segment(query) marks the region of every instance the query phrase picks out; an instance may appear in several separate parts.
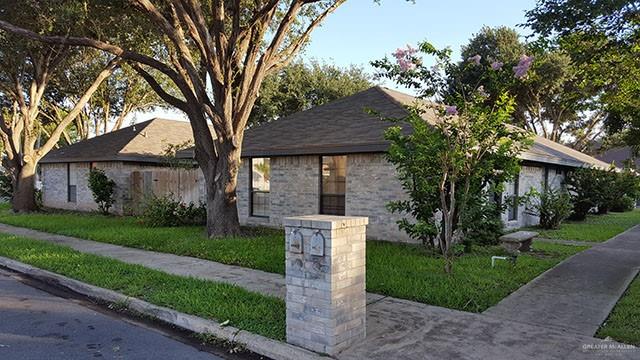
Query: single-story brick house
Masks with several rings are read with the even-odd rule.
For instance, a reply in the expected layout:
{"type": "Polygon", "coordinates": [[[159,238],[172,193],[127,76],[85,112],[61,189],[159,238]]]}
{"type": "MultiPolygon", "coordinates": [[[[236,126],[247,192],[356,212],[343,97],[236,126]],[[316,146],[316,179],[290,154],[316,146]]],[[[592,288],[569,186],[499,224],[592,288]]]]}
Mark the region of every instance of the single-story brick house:
{"type": "MultiPolygon", "coordinates": [[[[367,233],[370,238],[397,241],[412,241],[396,226],[400,216],[389,212],[385,207],[388,202],[405,196],[396,175],[394,166],[384,159],[388,144],[383,138],[384,131],[390,124],[364,110],[372,109],[387,117],[399,117],[406,114],[406,106],[417,101],[412,96],[381,87],[374,87],[354,95],[249,129],[245,134],[242,152],[242,163],[237,188],[240,223],[273,226],[281,226],[284,217],[319,213],[369,217],[367,233]]],[[[521,155],[522,169],[518,179],[507,186],[507,192],[502,196],[511,196],[514,192],[522,195],[532,187],[541,190],[545,183],[555,187],[560,186],[567,169],[589,166],[608,167],[608,164],[585,154],[541,137],[536,137],[534,145],[521,155]]],[[[505,224],[511,228],[535,224],[539,219],[525,213],[524,205],[504,213],[505,224]]]]}
{"type": "MultiPolygon", "coordinates": [[[[197,188],[191,192],[205,191],[198,189],[197,176],[200,171],[195,168],[190,171],[186,169],[169,169],[165,153],[169,145],[177,145],[194,140],[189,122],[160,119],[155,118],[109,133],[51,151],[40,161],[40,168],[44,206],[50,208],[87,211],[97,210],[97,206],[88,187],[88,172],[93,167],[101,168],[116,183],[115,202],[111,211],[117,214],[124,214],[135,208],[136,192],[148,193],[157,188],[159,183],[189,179],[192,183],[180,183],[178,189],[197,188]],[[167,173],[175,175],[165,181],[167,173]],[[135,189],[135,184],[139,184],[140,189],[135,189]]],[[[165,188],[160,191],[167,192],[165,188]]]]}
{"type": "MultiPolygon", "coordinates": [[[[387,202],[405,197],[392,165],[384,157],[388,144],[382,136],[389,124],[365,110],[374,110],[387,117],[400,117],[406,114],[406,105],[416,102],[414,97],[381,87],[373,87],[362,92],[249,129],[245,133],[242,152],[242,161],[237,188],[239,217],[242,224],[280,227],[284,217],[319,213],[354,216],[367,216],[369,220],[367,232],[369,238],[405,242],[412,240],[396,226],[400,216],[389,212],[386,208],[387,202]]],[[[143,124],[151,124],[145,139],[148,144],[136,150],[147,150],[148,162],[140,162],[139,154],[133,155],[133,151],[126,151],[130,160],[120,157],[124,151],[118,151],[107,157],[99,148],[105,136],[121,136],[116,132],[85,141],[53,152],[42,160],[44,202],[47,207],[87,210],[94,208],[85,181],[80,183],[81,173],[76,177],[76,190],[85,205],[69,204],[68,190],[71,185],[69,170],[81,166],[87,172],[90,166],[112,166],[118,169],[108,173],[120,179],[116,181],[121,189],[118,195],[123,211],[135,199],[131,183],[132,173],[142,168],[164,166],[158,159],[158,143],[162,141],[174,143],[184,142],[185,137],[167,139],[173,132],[191,136],[190,124],[159,120],[136,124],[136,129],[142,129],[143,124]],[[86,149],[70,151],[74,147],[86,149]],[[151,131],[152,128],[167,130],[151,131]]],[[[558,187],[568,169],[587,166],[608,167],[607,163],[544,138],[536,137],[534,145],[520,156],[522,160],[522,170],[517,180],[507,186],[505,197],[516,193],[522,195],[532,187],[540,190],[545,184],[558,187]]],[[[523,206],[509,209],[504,215],[505,224],[511,228],[535,224],[538,219],[525,213],[523,206]]],[[[134,149],[123,145],[132,141],[131,128],[121,129],[129,140],[121,140],[121,148],[134,149]]],[[[179,157],[193,159],[193,150],[179,152],[179,157]]],[[[191,198],[204,199],[203,186],[197,186],[199,193],[191,198]]],[[[198,171],[196,182],[202,183],[202,174],[198,171]]]]}

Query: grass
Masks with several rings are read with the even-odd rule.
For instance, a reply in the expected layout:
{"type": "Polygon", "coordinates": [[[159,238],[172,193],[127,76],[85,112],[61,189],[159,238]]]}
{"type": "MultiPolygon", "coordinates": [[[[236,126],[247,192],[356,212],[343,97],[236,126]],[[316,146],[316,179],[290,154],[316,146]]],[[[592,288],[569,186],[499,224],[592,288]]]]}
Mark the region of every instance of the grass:
{"type": "Polygon", "coordinates": [[[610,213],[603,215],[589,215],[585,221],[568,221],[562,224],[560,229],[552,230],[547,230],[532,228],[540,233],[540,237],[553,239],[570,240],[593,242],[603,242],[635,225],[640,224],[640,209],[628,212],[620,213],[610,213]]]}
{"type": "Polygon", "coordinates": [[[0,255],[91,284],[116,291],[158,305],[175,309],[179,311],[222,322],[229,319],[229,325],[278,340],[285,340],[285,305],[283,300],[250,292],[236,286],[191,278],[177,276],[146,268],[142,266],[129,264],[99,256],[81,253],[66,247],[30,239],[8,235],[0,234],[0,255]]]}
{"type": "Polygon", "coordinates": [[[246,236],[219,240],[212,240],[207,238],[202,227],[192,226],[151,228],[144,226],[134,217],[105,216],[93,213],[58,212],[23,214],[13,214],[7,204],[0,204],[0,222],[11,225],[118,245],[194,257],[276,273],[284,274],[284,249],[282,231],[264,228],[245,228],[246,236]]]}
{"type": "Polygon", "coordinates": [[[367,242],[367,287],[369,291],[470,312],[482,312],[537,276],[566,258],[587,248],[546,243],[534,243],[532,252],[519,257],[515,266],[501,260],[491,269],[491,255],[505,255],[500,247],[475,248],[471,253],[460,256],[454,263],[453,275],[448,275],[443,272],[443,261],[438,257],[430,256],[424,248],[410,245],[402,245],[385,242],[367,242]]]}
{"type": "Polygon", "coordinates": [[[640,346],[640,277],[637,277],[631,284],[623,296],[616,305],[606,321],[598,331],[597,336],[603,338],[610,337],[617,341],[637,346],[640,346]]]}
{"type": "MultiPolygon", "coordinates": [[[[479,248],[458,258],[454,264],[454,275],[443,274],[443,260],[420,246],[374,241],[368,241],[367,246],[367,291],[465,311],[480,312],[495,304],[507,295],[572,254],[581,251],[584,247],[566,246],[554,244],[534,244],[535,252],[521,256],[515,267],[500,261],[495,268],[491,268],[490,256],[504,254],[499,247],[479,248]]],[[[0,222],[60,234],[131,247],[189,256],[276,273],[284,274],[284,239],[282,230],[264,229],[247,230],[247,236],[217,240],[205,238],[201,227],[151,228],[145,227],[131,217],[111,217],[94,214],[62,213],[12,214],[6,206],[0,210],[0,222]]]]}

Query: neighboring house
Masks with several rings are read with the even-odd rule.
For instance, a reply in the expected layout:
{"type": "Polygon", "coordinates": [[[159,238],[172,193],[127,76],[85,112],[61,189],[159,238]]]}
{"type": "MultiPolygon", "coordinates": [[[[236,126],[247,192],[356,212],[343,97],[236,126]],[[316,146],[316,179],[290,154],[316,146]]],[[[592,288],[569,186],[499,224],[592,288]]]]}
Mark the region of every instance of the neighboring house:
{"type": "MultiPolygon", "coordinates": [[[[367,236],[372,239],[408,242],[413,241],[395,224],[402,216],[388,212],[386,206],[389,201],[406,198],[393,165],[384,159],[388,143],[382,135],[390,124],[367,111],[372,110],[386,117],[402,117],[406,115],[406,107],[417,100],[408,95],[380,87],[374,87],[357,94],[249,129],[245,133],[242,152],[242,162],[237,185],[238,212],[241,224],[280,227],[284,217],[317,213],[369,217],[367,236]]],[[[143,197],[139,193],[174,192],[176,181],[169,182],[170,186],[156,186],[181,169],[163,169],[161,142],[180,143],[192,138],[189,124],[163,120],[151,120],[119,131],[75,144],[51,153],[42,162],[45,207],[87,210],[96,208],[86,184],[86,174],[91,165],[105,168],[118,184],[118,213],[126,212],[128,207],[135,208],[143,197]],[[139,183],[141,175],[146,182],[139,183]]],[[[546,185],[556,187],[560,185],[568,169],[587,166],[608,167],[607,163],[541,137],[536,137],[533,146],[521,155],[523,166],[518,178],[506,186],[505,198],[526,193],[532,187],[540,190],[546,185]]],[[[191,170],[190,183],[178,176],[179,189],[197,187],[195,192],[179,191],[179,196],[186,202],[204,199],[203,179],[200,170],[191,170]]],[[[505,224],[511,228],[536,224],[539,219],[525,213],[524,206],[512,207],[504,215],[505,224]]],[[[179,151],[179,157],[193,159],[193,150],[179,151]]],[[[434,112],[426,112],[425,121],[435,120],[434,112]]]]}
{"type": "Polygon", "coordinates": [[[112,212],[120,214],[133,212],[145,196],[153,192],[160,195],[172,193],[197,202],[204,191],[201,187],[200,172],[197,168],[189,169],[169,169],[165,152],[168,146],[182,144],[193,139],[191,127],[188,122],[159,119],[153,119],[51,151],[40,162],[40,168],[43,196],[43,205],[50,208],[89,211],[98,209],[88,185],[88,175],[90,168],[96,167],[104,170],[108,177],[116,182],[115,200],[112,212]]]}
{"type": "Polygon", "coordinates": [[[633,156],[632,149],[628,146],[609,149],[595,156],[599,159],[608,163],[612,163],[619,167],[623,167],[628,164],[632,165],[634,169],[640,169],[640,157],[633,156]]]}

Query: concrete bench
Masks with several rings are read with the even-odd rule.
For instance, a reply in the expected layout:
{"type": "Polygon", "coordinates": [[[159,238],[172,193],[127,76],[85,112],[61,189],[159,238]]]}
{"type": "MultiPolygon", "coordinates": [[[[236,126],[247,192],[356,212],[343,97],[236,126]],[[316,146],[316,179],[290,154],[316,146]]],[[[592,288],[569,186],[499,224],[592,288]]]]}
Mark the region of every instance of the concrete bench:
{"type": "Polygon", "coordinates": [[[537,232],[525,231],[518,231],[512,233],[506,234],[500,237],[499,239],[502,245],[509,254],[516,255],[521,252],[529,252],[532,241],[538,234],[537,232]]]}

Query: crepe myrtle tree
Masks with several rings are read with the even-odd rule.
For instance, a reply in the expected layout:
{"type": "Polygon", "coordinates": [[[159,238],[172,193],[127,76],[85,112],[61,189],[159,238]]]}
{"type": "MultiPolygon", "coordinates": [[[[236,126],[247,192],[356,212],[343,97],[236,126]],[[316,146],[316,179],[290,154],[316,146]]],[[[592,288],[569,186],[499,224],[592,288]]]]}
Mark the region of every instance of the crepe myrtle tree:
{"type": "MultiPolygon", "coordinates": [[[[0,29],[49,44],[92,47],[117,56],[132,66],[165,102],[183,111],[189,118],[194,135],[195,157],[204,174],[207,193],[207,229],[209,237],[220,237],[238,234],[240,230],[237,212],[236,186],[245,127],[264,78],[287,65],[309,40],[311,32],[346,0],[261,0],[251,1],[229,0],[116,0],[109,3],[112,18],[118,18],[119,12],[134,11],[133,15],[120,17],[122,22],[138,22],[154,30],[158,40],[139,45],[124,46],[118,38],[100,38],[98,31],[96,36],[74,36],[74,28],[54,34],[44,29],[28,29],[19,27],[9,21],[0,21],[0,29]],[[168,79],[177,90],[175,95],[165,90],[160,79],[168,79]]],[[[100,0],[85,2],[88,9],[100,0]]]]}
{"type": "MultiPolygon", "coordinates": [[[[450,61],[450,49],[438,50],[425,41],[416,49],[409,47],[394,52],[395,61],[387,58],[371,63],[378,71],[378,76],[393,80],[400,85],[413,89],[420,99],[410,107],[407,117],[390,119],[397,124],[386,131],[385,138],[390,141],[387,157],[396,167],[403,189],[409,194],[408,200],[397,201],[389,204],[390,210],[410,215],[413,220],[403,219],[398,225],[411,236],[426,241],[433,239],[445,259],[444,271],[451,274],[454,258],[453,246],[461,237],[460,219],[465,217],[470,198],[490,185],[499,187],[519,172],[518,154],[531,144],[530,135],[525,131],[508,124],[514,109],[514,98],[506,92],[498,93],[498,100],[492,103],[487,101],[489,95],[481,87],[471,88],[460,83],[455,92],[450,91],[450,82],[455,82],[459,69],[450,61]],[[424,64],[423,57],[435,57],[435,66],[429,66],[424,64]],[[407,127],[412,130],[408,133],[402,130],[407,127]]],[[[524,55],[512,72],[496,62],[484,70],[485,76],[506,77],[516,80],[525,76],[532,59],[524,55]]],[[[481,66],[479,55],[468,59],[467,66],[481,66]]]]}

